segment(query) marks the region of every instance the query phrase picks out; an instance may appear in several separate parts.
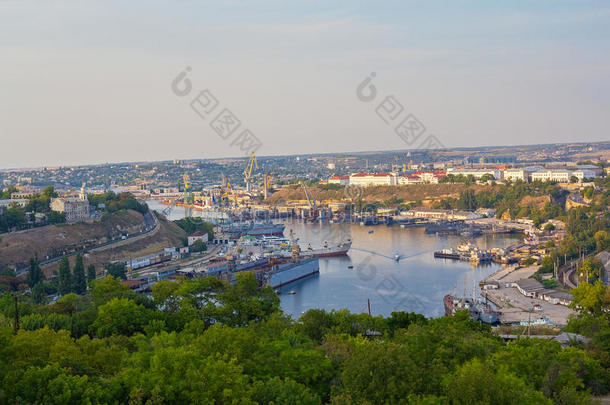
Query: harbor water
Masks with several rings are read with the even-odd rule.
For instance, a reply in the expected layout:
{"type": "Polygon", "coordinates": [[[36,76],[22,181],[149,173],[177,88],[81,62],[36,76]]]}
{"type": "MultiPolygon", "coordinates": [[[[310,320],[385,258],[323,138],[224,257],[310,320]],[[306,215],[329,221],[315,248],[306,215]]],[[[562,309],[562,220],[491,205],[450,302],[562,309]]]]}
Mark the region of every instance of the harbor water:
{"type": "MultiPolygon", "coordinates": [[[[339,242],[352,239],[352,247],[347,256],[324,258],[319,259],[320,273],[281,287],[281,309],[296,318],[309,309],[347,309],[355,313],[367,312],[370,299],[371,314],[388,316],[395,311],[417,312],[432,317],[444,315],[443,296],[456,291],[459,296],[479,294],[478,282],[500,268],[501,264],[491,263],[475,265],[468,262],[434,258],[433,251],[456,246],[470,240],[477,246],[484,248],[503,247],[513,244],[520,239],[520,235],[486,235],[469,239],[459,236],[426,234],[423,228],[401,228],[397,225],[362,226],[357,223],[332,224],[328,223],[305,223],[295,220],[285,220],[285,236],[292,229],[302,247],[310,243],[314,249],[322,246],[325,242],[339,242]],[[399,260],[395,261],[395,255],[399,255],[399,260]]],[[[175,207],[169,218],[175,220],[184,216],[185,208],[175,207]]],[[[165,207],[155,202],[148,202],[151,208],[161,210],[165,207]]]]}

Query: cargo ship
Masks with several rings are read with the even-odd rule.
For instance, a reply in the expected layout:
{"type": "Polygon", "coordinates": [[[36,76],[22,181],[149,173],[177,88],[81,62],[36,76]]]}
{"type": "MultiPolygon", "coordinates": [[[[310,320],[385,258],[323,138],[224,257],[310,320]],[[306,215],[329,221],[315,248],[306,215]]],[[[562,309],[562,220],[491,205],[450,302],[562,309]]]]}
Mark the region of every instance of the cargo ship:
{"type": "Polygon", "coordinates": [[[470,317],[474,320],[489,324],[495,324],[499,323],[498,311],[493,310],[489,304],[472,298],[460,298],[450,295],[446,295],[443,299],[444,308],[446,316],[453,316],[457,310],[468,310],[470,317]]]}
{"type": "Polygon", "coordinates": [[[349,239],[345,242],[342,242],[338,244],[330,247],[326,241],[322,248],[317,249],[313,249],[310,244],[306,249],[302,249],[301,255],[312,255],[318,257],[330,257],[346,255],[351,247],[352,243],[351,239],[349,239]]]}

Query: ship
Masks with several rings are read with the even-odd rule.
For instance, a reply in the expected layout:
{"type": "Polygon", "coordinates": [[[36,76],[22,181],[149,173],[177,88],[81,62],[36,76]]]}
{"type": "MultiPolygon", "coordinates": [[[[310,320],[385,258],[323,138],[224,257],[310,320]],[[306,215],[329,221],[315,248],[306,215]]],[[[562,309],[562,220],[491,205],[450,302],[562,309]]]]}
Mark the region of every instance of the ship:
{"type": "Polygon", "coordinates": [[[323,247],[318,249],[313,249],[310,244],[306,249],[302,249],[302,255],[310,255],[318,257],[330,257],[346,255],[351,247],[352,243],[351,239],[349,239],[345,242],[342,242],[338,244],[333,246],[329,246],[328,242],[325,242],[323,247]]]}
{"type": "Polygon", "coordinates": [[[435,251],[434,253],[434,257],[437,258],[444,258],[458,260],[460,259],[460,254],[452,248],[447,248],[449,249],[443,249],[439,251],[435,251]]]}
{"type": "Polygon", "coordinates": [[[468,310],[470,317],[474,320],[489,324],[497,324],[499,321],[498,312],[493,309],[490,305],[485,302],[473,299],[474,298],[460,298],[450,295],[446,295],[443,299],[444,308],[446,316],[453,316],[457,310],[468,310]]]}
{"type": "Polygon", "coordinates": [[[245,223],[233,224],[232,225],[223,229],[226,234],[234,236],[253,236],[257,237],[266,236],[283,236],[285,226],[282,224],[276,224],[269,222],[255,223],[257,222],[249,222],[245,223]]]}
{"type": "Polygon", "coordinates": [[[307,258],[301,258],[295,261],[291,261],[283,264],[274,265],[270,272],[266,276],[266,285],[270,286],[275,289],[310,276],[319,273],[319,259],[316,257],[309,257],[307,258]]]}

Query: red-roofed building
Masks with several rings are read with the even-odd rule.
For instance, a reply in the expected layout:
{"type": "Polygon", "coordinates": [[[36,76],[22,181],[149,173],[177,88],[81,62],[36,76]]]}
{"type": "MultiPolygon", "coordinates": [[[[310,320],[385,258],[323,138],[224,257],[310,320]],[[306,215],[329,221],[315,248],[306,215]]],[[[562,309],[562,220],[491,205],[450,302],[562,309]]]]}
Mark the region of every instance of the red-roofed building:
{"type": "Polygon", "coordinates": [[[402,175],[397,177],[397,184],[400,185],[420,184],[422,181],[421,177],[414,175],[402,175]]]}
{"type": "Polygon", "coordinates": [[[350,176],[333,176],[335,177],[331,177],[328,181],[329,184],[337,184],[345,186],[348,186],[350,183],[350,176]]]}

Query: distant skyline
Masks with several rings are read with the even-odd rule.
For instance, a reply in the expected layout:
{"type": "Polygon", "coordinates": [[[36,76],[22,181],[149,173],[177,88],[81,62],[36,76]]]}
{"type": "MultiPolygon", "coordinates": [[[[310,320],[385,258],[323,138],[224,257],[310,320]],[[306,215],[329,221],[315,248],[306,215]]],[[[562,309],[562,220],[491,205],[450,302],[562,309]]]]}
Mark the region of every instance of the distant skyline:
{"type": "MultiPolygon", "coordinates": [[[[33,166],[21,167],[0,167],[0,172],[4,171],[35,170],[43,168],[64,167],[73,167],[96,166],[111,165],[134,164],[145,164],[178,160],[185,162],[202,160],[211,161],[236,160],[236,159],[249,160],[248,156],[237,155],[206,158],[198,157],[175,159],[141,160],[110,161],[95,163],[64,165],[33,166]]],[[[287,154],[257,155],[258,160],[270,158],[271,159],[283,157],[312,156],[341,156],[364,155],[386,154],[395,153],[404,153],[417,150],[399,149],[394,150],[369,150],[353,151],[319,152],[287,154]]],[[[589,145],[610,144],[610,141],[600,141],[598,142],[577,142],[538,144],[495,145],[479,147],[456,147],[443,149],[449,151],[473,150],[476,153],[485,153],[480,151],[487,149],[495,150],[496,149],[525,147],[524,148],[539,146],[542,147],[549,147],[555,145],[589,145]]],[[[606,148],[599,155],[607,155],[610,149],[606,148]]],[[[499,152],[504,153],[510,154],[507,152],[499,152]]]]}
{"type": "Polygon", "coordinates": [[[136,0],[127,2],[0,0],[0,168],[11,168],[230,157],[241,155],[231,137],[224,140],[210,128],[210,117],[200,118],[188,105],[196,93],[207,88],[227,108],[263,143],[256,154],[275,155],[410,149],[374,111],[381,98],[392,95],[447,147],[464,147],[610,141],[610,4],[605,1],[536,1],[486,2],[481,0],[360,2],[340,1],[245,1],[241,2],[136,0]],[[379,97],[368,104],[356,98],[356,88],[372,71],[379,97]],[[171,83],[188,65],[193,93],[181,98],[172,92],[171,83]]]}

